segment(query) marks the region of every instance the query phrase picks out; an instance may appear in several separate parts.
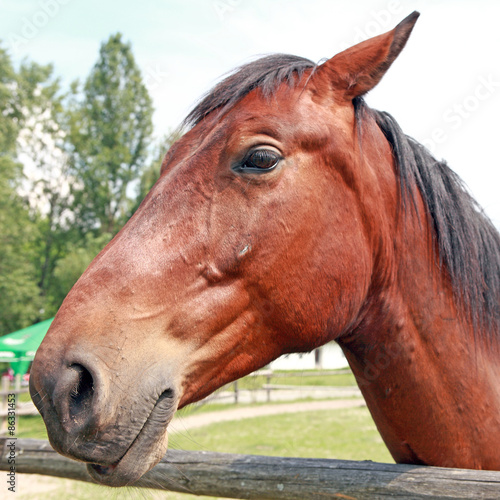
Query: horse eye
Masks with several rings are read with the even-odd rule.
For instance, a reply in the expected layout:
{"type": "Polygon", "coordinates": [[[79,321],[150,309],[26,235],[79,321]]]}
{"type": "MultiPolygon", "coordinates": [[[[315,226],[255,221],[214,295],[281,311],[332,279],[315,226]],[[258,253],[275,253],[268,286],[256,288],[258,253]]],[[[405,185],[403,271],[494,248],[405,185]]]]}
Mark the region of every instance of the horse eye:
{"type": "Polygon", "coordinates": [[[262,149],[258,149],[249,154],[245,160],[242,165],[242,170],[267,171],[271,170],[276,167],[281,158],[281,156],[276,152],[270,150],[262,149]]]}

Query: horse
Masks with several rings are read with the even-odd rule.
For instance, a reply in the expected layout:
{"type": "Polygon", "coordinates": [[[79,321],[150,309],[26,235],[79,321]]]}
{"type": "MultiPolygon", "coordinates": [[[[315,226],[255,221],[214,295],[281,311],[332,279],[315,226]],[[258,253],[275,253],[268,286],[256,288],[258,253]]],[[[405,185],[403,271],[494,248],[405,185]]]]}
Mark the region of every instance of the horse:
{"type": "Polygon", "coordinates": [[[175,411],[290,352],[308,352],[330,341],[337,341],[345,354],[383,440],[397,463],[500,470],[500,300],[500,236],[448,164],[435,160],[427,149],[404,134],[392,115],[369,108],[362,97],[380,81],[407,42],[419,14],[415,11],[389,32],[364,41],[319,64],[285,53],[266,56],[237,68],[199,101],[184,121],[185,133],[168,151],[162,163],[159,178],[134,215],[89,266],[66,297],[34,359],[30,380],[31,397],[44,419],[51,444],[61,454],[86,463],[90,475],[100,483],[113,486],[131,485],[158,462],[168,449],[168,425],[175,411]]]}

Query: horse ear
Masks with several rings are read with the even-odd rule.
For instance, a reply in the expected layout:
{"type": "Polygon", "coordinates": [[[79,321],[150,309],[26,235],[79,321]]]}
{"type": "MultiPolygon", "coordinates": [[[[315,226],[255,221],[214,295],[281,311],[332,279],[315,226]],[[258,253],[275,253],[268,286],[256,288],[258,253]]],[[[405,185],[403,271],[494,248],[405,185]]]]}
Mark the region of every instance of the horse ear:
{"type": "Polygon", "coordinates": [[[341,93],[346,100],[351,100],[371,90],[380,80],[404,47],[420,14],[415,11],[406,18],[391,31],[360,43],[336,55],[318,67],[313,78],[317,83],[320,78],[331,87],[336,94],[341,93]]]}

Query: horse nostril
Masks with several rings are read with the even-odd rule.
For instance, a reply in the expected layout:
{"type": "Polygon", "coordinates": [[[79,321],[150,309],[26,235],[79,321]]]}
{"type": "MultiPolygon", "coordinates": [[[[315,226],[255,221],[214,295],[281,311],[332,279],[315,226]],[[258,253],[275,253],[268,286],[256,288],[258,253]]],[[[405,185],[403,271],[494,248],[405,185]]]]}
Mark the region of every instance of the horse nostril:
{"type": "Polygon", "coordinates": [[[84,424],[88,417],[91,410],[94,391],[94,381],[90,372],[83,366],[79,364],[72,364],[69,368],[76,371],[78,375],[78,379],[74,385],[70,390],[69,399],[69,415],[72,421],[77,425],[84,424]]]}

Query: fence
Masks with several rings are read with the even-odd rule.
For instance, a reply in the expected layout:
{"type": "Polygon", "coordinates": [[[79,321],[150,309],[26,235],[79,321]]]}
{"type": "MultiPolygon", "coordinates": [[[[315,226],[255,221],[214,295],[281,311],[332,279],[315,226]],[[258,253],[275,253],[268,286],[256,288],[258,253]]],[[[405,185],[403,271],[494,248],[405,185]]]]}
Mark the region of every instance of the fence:
{"type": "Polygon", "coordinates": [[[353,397],[361,397],[361,392],[354,382],[352,386],[327,385],[314,386],[303,383],[299,385],[290,385],[286,379],[299,377],[303,380],[310,377],[332,376],[333,381],[336,375],[352,374],[351,370],[318,370],[293,373],[294,372],[278,372],[270,370],[258,370],[244,379],[233,382],[222,388],[206,398],[198,404],[217,403],[249,403],[291,400],[306,398],[319,398],[323,399],[353,397]],[[252,379],[256,382],[252,385],[252,379]]]}
{"type": "MultiPolygon", "coordinates": [[[[498,499],[500,495],[500,472],[437,468],[431,467],[320,459],[308,459],[239,455],[207,452],[193,452],[170,450],[160,463],[133,486],[170,490],[192,494],[232,498],[309,500],[322,499],[372,500],[392,498],[408,500],[419,499],[498,499]]],[[[13,442],[6,438],[0,438],[0,470],[11,471],[12,448],[14,448],[15,473],[34,473],[92,482],[84,464],[57,455],[46,441],[30,439],[18,439],[13,442]]]]}
{"type": "Polygon", "coordinates": [[[24,403],[18,403],[20,394],[27,393],[29,392],[28,387],[22,387],[21,382],[21,378],[18,374],[12,382],[8,377],[1,377],[0,404],[0,435],[6,434],[8,425],[7,425],[9,413],[9,403],[12,399],[12,395],[15,395],[16,405],[16,410],[15,412],[16,416],[33,414],[37,414],[33,404],[31,402],[23,404],[24,403]]]}

